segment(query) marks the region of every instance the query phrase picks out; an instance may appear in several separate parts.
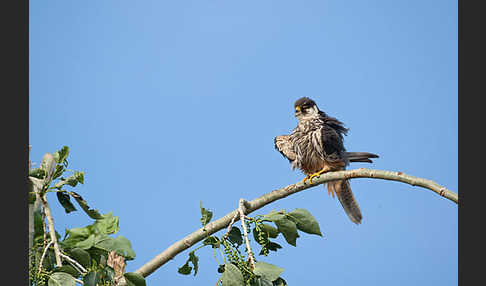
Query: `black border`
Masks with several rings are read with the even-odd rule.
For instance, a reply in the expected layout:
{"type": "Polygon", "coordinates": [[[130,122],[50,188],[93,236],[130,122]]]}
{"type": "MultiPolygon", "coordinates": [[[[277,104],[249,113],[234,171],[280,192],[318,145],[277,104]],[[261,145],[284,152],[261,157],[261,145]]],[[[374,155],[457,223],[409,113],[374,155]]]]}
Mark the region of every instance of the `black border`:
{"type": "Polygon", "coordinates": [[[459,204],[458,209],[458,271],[459,285],[471,285],[483,283],[484,264],[483,260],[484,238],[483,232],[485,215],[484,214],[486,199],[481,198],[485,195],[481,163],[483,146],[481,137],[484,129],[483,125],[485,121],[482,116],[484,113],[482,100],[485,96],[484,88],[480,87],[481,81],[484,82],[484,66],[479,55],[485,50],[484,43],[484,10],[480,5],[475,6],[471,4],[480,2],[458,0],[458,7],[458,149],[459,204]]]}
{"type": "Polygon", "coordinates": [[[28,169],[29,113],[29,0],[16,0],[2,2],[0,21],[2,29],[2,63],[1,67],[3,71],[2,81],[2,109],[0,113],[0,119],[2,123],[2,155],[1,172],[2,184],[1,188],[2,200],[1,210],[2,224],[2,252],[8,255],[1,258],[3,274],[1,284],[10,285],[29,285],[28,278],[28,194],[27,179],[28,169]],[[13,279],[15,283],[8,283],[13,279]]]}

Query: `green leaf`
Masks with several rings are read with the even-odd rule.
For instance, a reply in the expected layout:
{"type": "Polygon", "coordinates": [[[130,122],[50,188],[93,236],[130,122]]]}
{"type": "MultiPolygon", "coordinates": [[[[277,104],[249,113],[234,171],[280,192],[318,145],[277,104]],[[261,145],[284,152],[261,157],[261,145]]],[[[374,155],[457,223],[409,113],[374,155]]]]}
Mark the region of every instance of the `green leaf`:
{"type": "Polygon", "coordinates": [[[29,176],[39,179],[44,179],[47,173],[46,171],[40,168],[36,168],[29,170],[29,176]]]}
{"type": "Polygon", "coordinates": [[[107,252],[114,251],[119,255],[123,256],[127,260],[133,260],[136,256],[136,254],[132,248],[129,240],[124,237],[120,235],[119,237],[114,238],[107,236],[101,237],[103,238],[98,238],[95,242],[94,247],[107,251],[107,252]]]}
{"type": "Polygon", "coordinates": [[[65,163],[64,162],[67,158],[69,154],[69,147],[67,146],[63,146],[63,148],[53,153],[53,157],[55,161],[59,164],[65,163]]]}
{"type": "Polygon", "coordinates": [[[297,227],[295,222],[289,219],[285,216],[283,216],[273,222],[277,225],[278,229],[283,235],[286,241],[293,246],[296,246],[296,240],[299,236],[297,232],[297,227]]]}
{"type": "Polygon", "coordinates": [[[114,234],[118,232],[119,230],[119,219],[117,216],[113,216],[112,212],[109,212],[109,213],[102,215],[102,217],[98,219],[93,223],[92,227],[98,231],[103,234],[114,234]]]}
{"type": "Polygon", "coordinates": [[[74,277],[78,277],[81,273],[74,268],[73,266],[69,265],[62,265],[61,267],[57,267],[52,271],[57,272],[62,272],[67,273],[74,277]]]}
{"type": "Polygon", "coordinates": [[[74,248],[69,251],[69,256],[75,260],[83,266],[83,267],[88,268],[91,266],[91,258],[90,254],[86,251],[80,248],[74,248]]]}
{"type": "Polygon", "coordinates": [[[72,175],[67,178],[63,178],[61,177],[59,181],[54,185],[54,188],[60,189],[62,186],[67,185],[74,187],[79,183],[83,184],[84,182],[84,172],[79,172],[77,171],[72,175]]]}
{"type": "Polygon", "coordinates": [[[34,212],[34,237],[43,236],[44,232],[44,228],[43,226],[44,222],[42,218],[42,213],[40,209],[39,209],[34,212]]]}
{"type": "Polygon", "coordinates": [[[213,212],[202,207],[202,200],[200,203],[201,217],[200,221],[201,221],[203,227],[207,224],[209,223],[212,218],[213,214],[213,212]]]}
{"type": "Polygon", "coordinates": [[[84,286],[97,286],[101,279],[101,276],[99,272],[97,271],[91,271],[84,276],[83,279],[84,286]]]}
{"type": "MultiPolygon", "coordinates": [[[[91,233],[90,229],[88,227],[85,227],[81,228],[74,228],[70,230],[68,228],[66,231],[66,238],[61,242],[64,247],[70,248],[74,248],[76,244],[87,239],[90,235],[91,233]]],[[[94,239],[93,242],[94,244],[94,239]]]]}
{"type": "Polygon", "coordinates": [[[285,280],[282,278],[281,277],[277,278],[277,279],[273,281],[273,286],[287,286],[287,284],[285,280]]]}
{"type": "Polygon", "coordinates": [[[103,268],[101,272],[102,272],[102,278],[106,281],[113,281],[115,276],[115,273],[113,268],[109,266],[107,266],[103,268]]]}
{"type": "Polygon", "coordinates": [[[195,251],[191,251],[189,254],[189,258],[187,259],[185,263],[182,267],[178,268],[178,273],[185,275],[189,275],[194,267],[194,275],[195,277],[198,271],[198,263],[199,259],[198,256],[195,255],[195,251]],[[192,263],[193,267],[189,266],[189,262],[192,263]]]}
{"type": "Polygon", "coordinates": [[[199,258],[195,255],[194,251],[191,251],[189,254],[189,262],[190,260],[194,267],[194,275],[195,277],[198,271],[198,264],[199,258]]]}
{"type": "Polygon", "coordinates": [[[265,279],[271,281],[273,281],[277,279],[281,274],[281,273],[285,270],[281,268],[271,264],[261,261],[255,263],[255,267],[253,271],[254,274],[260,276],[265,279]]]}
{"type": "Polygon", "coordinates": [[[84,172],[75,171],[74,175],[76,179],[79,183],[84,184],[84,172]]]}
{"type": "Polygon", "coordinates": [[[178,273],[185,275],[189,275],[191,273],[192,269],[191,265],[190,267],[188,261],[186,261],[186,262],[182,267],[178,268],[178,273]]]}
{"type": "Polygon", "coordinates": [[[69,213],[73,211],[76,211],[76,209],[70,200],[70,196],[68,194],[61,192],[57,192],[56,194],[59,202],[64,208],[66,213],[69,213]]]}
{"type": "Polygon", "coordinates": [[[62,272],[56,272],[50,275],[48,282],[48,286],[75,286],[76,282],[75,283],[74,277],[69,274],[62,272]]]}
{"type": "Polygon", "coordinates": [[[80,206],[90,218],[95,219],[100,219],[104,217],[95,209],[91,209],[88,205],[86,201],[78,194],[75,192],[70,191],[69,193],[77,202],[80,206]]]}
{"type": "Polygon", "coordinates": [[[213,236],[209,236],[211,237],[207,237],[202,243],[205,245],[211,245],[213,249],[214,248],[219,248],[220,246],[220,241],[217,237],[213,236]]]}
{"type": "Polygon", "coordinates": [[[62,165],[57,165],[52,177],[54,179],[55,179],[61,176],[64,172],[65,167],[62,165]]]}
{"type": "Polygon", "coordinates": [[[74,243],[74,247],[80,248],[85,250],[89,249],[94,246],[96,238],[96,235],[94,234],[92,234],[88,236],[88,238],[82,241],[80,241],[75,244],[74,243]]]}
{"type": "Polygon", "coordinates": [[[322,236],[319,225],[315,218],[312,216],[310,212],[305,209],[299,208],[298,208],[287,214],[296,222],[296,224],[298,229],[302,231],[310,234],[314,234],[322,236]]]}
{"type": "Polygon", "coordinates": [[[269,242],[266,246],[266,248],[272,251],[277,251],[277,249],[281,249],[283,247],[277,243],[273,242],[269,242]]]}
{"type": "Polygon", "coordinates": [[[264,278],[260,277],[259,276],[256,280],[256,283],[252,284],[252,286],[273,286],[273,285],[272,281],[270,281],[264,278]]]}
{"type": "Polygon", "coordinates": [[[273,221],[281,219],[285,216],[285,210],[277,211],[274,210],[267,214],[263,216],[266,219],[270,221],[273,221]]]}
{"type": "Polygon", "coordinates": [[[231,243],[236,244],[239,246],[243,244],[243,241],[242,234],[239,228],[234,226],[233,226],[228,234],[228,239],[231,243]]]}
{"type": "Polygon", "coordinates": [[[261,227],[262,227],[263,231],[267,233],[270,238],[275,238],[277,237],[279,233],[278,229],[268,224],[264,223],[261,227]]]}
{"type": "Polygon", "coordinates": [[[129,273],[125,273],[124,276],[126,280],[128,286],[146,286],[146,282],[144,277],[141,275],[135,272],[127,272],[129,273]]]}
{"type": "Polygon", "coordinates": [[[220,280],[221,280],[223,286],[241,286],[245,285],[244,283],[244,279],[242,274],[238,267],[230,263],[231,264],[225,264],[225,270],[221,276],[220,280]]]}

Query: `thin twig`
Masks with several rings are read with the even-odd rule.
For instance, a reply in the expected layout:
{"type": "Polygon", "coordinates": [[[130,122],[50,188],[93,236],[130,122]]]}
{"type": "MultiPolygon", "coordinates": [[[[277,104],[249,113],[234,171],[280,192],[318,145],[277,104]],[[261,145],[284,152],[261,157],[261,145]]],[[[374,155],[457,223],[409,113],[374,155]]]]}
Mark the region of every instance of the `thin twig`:
{"type": "Polygon", "coordinates": [[[44,207],[44,209],[48,223],[49,228],[49,232],[51,240],[54,244],[54,250],[56,259],[56,263],[58,267],[62,266],[61,254],[57,240],[56,233],[55,231],[53,218],[51,214],[51,211],[46,197],[45,194],[42,198],[42,202],[44,207]]]}
{"type": "MultiPolygon", "coordinates": [[[[344,171],[330,172],[323,174],[319,177],[313,179],[313,183],[305,183],[299,182],[271,192],[251,201],[247,202],[246,211],[246,215],[265,206],[275,201],[304,190],[330,181],[342,179],[364,178],[382,179],[403,182],[415,186],[420,186],[430,190],[458,204],[458,195],[444,187],[443,187],[432,181],[408,175],[401,172],[395,172],[379,170],[373,170],[361,168],[361,169],[348,170],[344,171]]],[[[135,271],[145,277],[149,275],[166,263],[178,254],[200,241],[220,230],[226,228],[233,218],[239,214],[237,209],[216,220],[211,222],[204,227],[197,230],[176,242],[135,271]]],[[[238,216],[235,220],[239,220],[238,216]]]]}
{"type": "Polygon", "coordinates": [[[228,225],[227,230],[225,235],[226,237],[228,236],[231,229],[235,221],[238,216],[238,214],[235,214],[235,215],[232,219],[230,223],[228,225]]]}
{"type": "Polygon", "coordinates": [[[82,285],[84,285],[84,282],[81,280],[74,278],[74,280],[78,283],[82,285]]]}
{"type": "Polygon", "coordinates": [[[62,253],[60,253],[60,256],[66,260],[79,272],[83,274],[87,273],[88,271],[80,264],[75,260],[68,256],[62,253]]]}
{"type": "Polygon", "coordinates": [[[248,254],[248,258],[251,264],[253,270],[254,268],[255,270],[255,261],[252,250],[251,249],[250,242],[248,236],[248,231],[246,225],[245,219],[246,215],[245,214],[246,210],[245,203],[246,202],[244,199],[240,199],[239,202],[238,206],[238,210],[242,227],[243,229],[243,233],[245,240],[247,250],[248,254]]]}
{"type": "Polygon", "coordinates": [[[45,247],[39,263],[38,275],[39,274],[41,273],[43,261],[47,252],[48,248],[53,244],[53,241],[50,241],[46,247],[45,247]]]}

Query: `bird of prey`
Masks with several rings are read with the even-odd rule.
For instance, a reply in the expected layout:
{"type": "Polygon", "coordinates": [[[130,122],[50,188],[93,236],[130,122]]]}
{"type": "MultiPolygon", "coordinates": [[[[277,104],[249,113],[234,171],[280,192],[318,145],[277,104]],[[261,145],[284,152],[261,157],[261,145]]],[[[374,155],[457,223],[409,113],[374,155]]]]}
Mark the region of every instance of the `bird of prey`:
{"type": "MultiPolygon", "coordinates": [[[[378,158],[378,155],[366,152],[346,152],[343,142],[343,135],[347,135],[348,129],[344,127],[343,123],[320,110],[312,99],[304,97],[297,100],[294,105],[295,109],[295,115],[298,120],[298,124],[291,134],[278,136],[274,139],[275,147],[282,155],[288,159],[294,169],[299,168],[306,176],[303,181],[309,180],[312,184],[312,179],[326,172],[342,170],[351,162],[365,162],[372,163],[371,158],[378,158]]],[[[356,224],[361,223],[362,215],[358,204],[354,197],[348,180],[337,180],[328,182],[328,193],[333,196],[336,195],[349,218],[356,224]]]]}

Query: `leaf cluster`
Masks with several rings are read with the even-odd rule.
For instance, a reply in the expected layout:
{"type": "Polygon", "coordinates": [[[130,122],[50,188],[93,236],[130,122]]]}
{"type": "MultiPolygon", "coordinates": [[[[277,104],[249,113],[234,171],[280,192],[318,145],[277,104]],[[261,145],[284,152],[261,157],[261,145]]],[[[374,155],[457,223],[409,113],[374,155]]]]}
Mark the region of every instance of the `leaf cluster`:
{"type": "MultiPolygon", "coordinates": [[[[67,190],[66,187],[75,187],[79,184],[84,184],[84,173],[68,169],[68,162],[69,148],[65,146],[52,154],[46,153],[43,158],[40,167],[29,171],[29,177],[31,184],[31,190],[28,203],[34,204],[37,197],[47,200],[47,193],[55,192],[57,199],[67,214],[78,210],[71,201],[72,197],[81,208],[94,222],[88,226],[69,229],[65,229],[63,240],[56,230],[56,235],[61,252],[75,262],[63,259],[61,267],[56,265],[55,253],[52,246],[47,249],[49,233],[46,226],[44,213],[41,207],[34,212],[34,233],[33,246],[30,252],[31,263],[29,267],[30,285],[75,285],[77,279],[82,281],[87,286],[104,285],[114,285],[115,274],[113,268],[107,265],[108,253],[113,252],[123,257],[124,260],[133,260],[136,255],[129,240],[120,235],[116,237],[110,236],[119,232],[119,218],[110,213],[102,214],[97,209],[92,209],[84,199],[77,193],[71,190],[67,190]]],[[[128,286],[140,286],[145,285],[145,280],[139,273],[124,273],[123,276],[128,286]]]]}
{"type": "MultiPolygon", "coordinates": [[[[248,257],[248,251],[245,246],[246,254],[240,250],[240,246],[242,246],[244,241],[244,235],[238,227],[232,226],[230,230],[220,237],[214,236],[209,236],[202,241],[202,245],[190,252],[188,258],[183,266],[178,269],[179,274],[190,275],[194,269],[194,277],[197,273],[199,268],[199,259],[195,252],[201,248],[209,245],[214,251],[219,250],[224,260],[224,264],[220,264],[217,270],[221,275],[216,284],[221,285],[240,286],[244,285],[251,286],[272,286],[276,285],[281,286],[287,285],[286,281],[281,277],[284,269],[274,265],[261,261],[256,262],[254,268],[250,263],[248,257]]],[[[295,247],[297,239],[300,237],[298,231],[321,236],[322,234],[318,223],[308,210],[298,208],[290,212],[284,210],[278,211],[273,211],[265,215],[258,215],[255,217],[249,217],[245,222],[247,226],[247,232],[252,232],[253,240],[262,247],[259,255],[268,256],[271,250],[275,252],[283,246],[274,241],[281,233],[287,243],[295,247]]],[[[203,227],[209,222],[212,217],[212,212],[202,207],[201,202],[201,222],[203,227]]]]}

